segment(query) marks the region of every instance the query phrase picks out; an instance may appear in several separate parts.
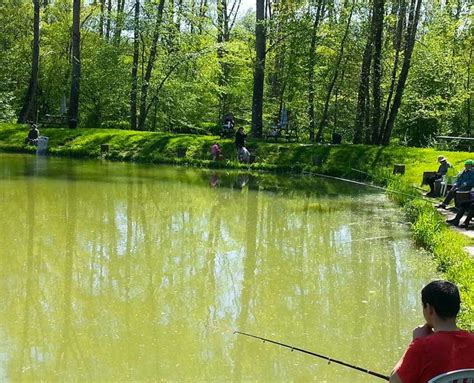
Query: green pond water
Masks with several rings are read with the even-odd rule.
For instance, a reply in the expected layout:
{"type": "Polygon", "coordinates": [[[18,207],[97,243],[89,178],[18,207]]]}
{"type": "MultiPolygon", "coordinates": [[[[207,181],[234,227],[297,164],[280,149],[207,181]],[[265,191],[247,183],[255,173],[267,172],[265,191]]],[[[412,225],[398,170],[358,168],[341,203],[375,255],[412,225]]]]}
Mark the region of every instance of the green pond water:
{"type": "Polygon", "coordinates": [[[192,170],[184,168],[48,158],[0,153],[0,381],[95,382],[115,381],[320,382],[376,382],[381,380],[320,359],[232,333],[236,329],[267,337],[388,375],[411,337],[411,329],[422,321],[419,298],[420,288],[436,274],[428,256],[414,246],[401,212],[380,191],[357,185],[325,179],[192,170]]]}

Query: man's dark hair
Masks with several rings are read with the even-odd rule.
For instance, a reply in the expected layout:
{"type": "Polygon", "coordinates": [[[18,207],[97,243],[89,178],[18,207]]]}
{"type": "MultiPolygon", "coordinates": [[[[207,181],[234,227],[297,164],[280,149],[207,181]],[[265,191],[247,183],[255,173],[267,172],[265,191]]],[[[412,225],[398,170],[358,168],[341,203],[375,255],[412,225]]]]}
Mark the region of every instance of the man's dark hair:
{"type": "Polygon", "coordinates": [[[437,280],[430,283],[423,288],[421,293],[421,297],[423,305],[430,304],[434,309],[438,316],[443,319],[453,318],[456,317],[460,309],[460,295],[457,286],[450,282],[442,280],[437,280]]]}

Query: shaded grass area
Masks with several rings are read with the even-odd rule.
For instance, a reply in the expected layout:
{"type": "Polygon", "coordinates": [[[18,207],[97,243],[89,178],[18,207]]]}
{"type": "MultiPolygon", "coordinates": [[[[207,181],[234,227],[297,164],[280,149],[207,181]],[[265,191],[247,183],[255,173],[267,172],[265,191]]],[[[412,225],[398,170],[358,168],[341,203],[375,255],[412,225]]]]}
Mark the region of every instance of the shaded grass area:
{"type": "MultiPolygon", "coordinates": [[[[256,162],[249,166],[237,163],[233,139],[222,140],[216,137],[105,129],[84,129],[50,128],[41,128],[41,134],[49,137],[49,153],[53,155],[86,158],[106,158],[111,160],[175,164],[214,168],[241,168],[279,172],[306,173],[317,173],[371,182],[389,187],[392,198],[402,205],[412,226],[416,242],[430,251],[437,261],[439,271],[460,287],[463,301],[461,323],[464,328],[474,330],[474,261],[462,248],[468,244],[467,238],[447,228],[443,218],[433,207],[432,203],[420,198],[420,191],[413,186],[420,182],[422,171],[437,170],[436,156],[443,154],[457,170],[461,170],[466,159],[472,157],[470,153],[441,151],[428,148],[424,149],[395,146],[381,147],[362,145],[315,145],[292,143],[272,143],[256,140],[248,140],[248,148],[256,157],[256,162]],[[215,142],[220,142],[225,160],[217,162],[210,160],[210,146],[215,142]],[[390,174],[394,164],[403,164],[407,167],[405,175],[395,177],[390,174]],[[109,144],[109,153],[101,154],[101,144],[109,144]]],[[[35,152],[35,148],[22,145],[28,129],[24,126],[13,124],[0,124],[0,150],[12,152],[35,152]]]]}

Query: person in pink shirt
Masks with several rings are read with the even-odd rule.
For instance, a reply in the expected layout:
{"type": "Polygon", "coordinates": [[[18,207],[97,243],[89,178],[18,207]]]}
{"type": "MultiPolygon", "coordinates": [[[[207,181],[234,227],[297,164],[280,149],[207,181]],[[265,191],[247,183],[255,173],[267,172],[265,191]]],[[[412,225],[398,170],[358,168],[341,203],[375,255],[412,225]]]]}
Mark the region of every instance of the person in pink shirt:
{"type": "Polygon", "coordinates": [[[215,142],[211,147],[211,151],[212,159],[215,161],[221,159],[222,159],[221,149],[219,143],[215,142]]]}

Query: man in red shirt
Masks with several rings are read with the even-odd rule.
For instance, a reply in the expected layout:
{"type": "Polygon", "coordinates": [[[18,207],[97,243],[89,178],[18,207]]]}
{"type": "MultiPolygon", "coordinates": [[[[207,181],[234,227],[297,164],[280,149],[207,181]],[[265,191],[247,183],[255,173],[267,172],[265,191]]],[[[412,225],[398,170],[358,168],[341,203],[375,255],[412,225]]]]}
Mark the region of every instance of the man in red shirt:
{"type": "Polygon", "coordinates": [[[440,374],[460,369],[474,368],[474,334],[458,329],[455,321],[460,308],[460,298],[458,289],[455,285],[447,281],[438,280],[430,283],[422,289],[421,296],[423,307],[423,313],[426,323],[413,330],[413,339],[402,357],[395,367],[390,378],[390,382],[397,383],[425,383],[432,378],[440,374]]]}

